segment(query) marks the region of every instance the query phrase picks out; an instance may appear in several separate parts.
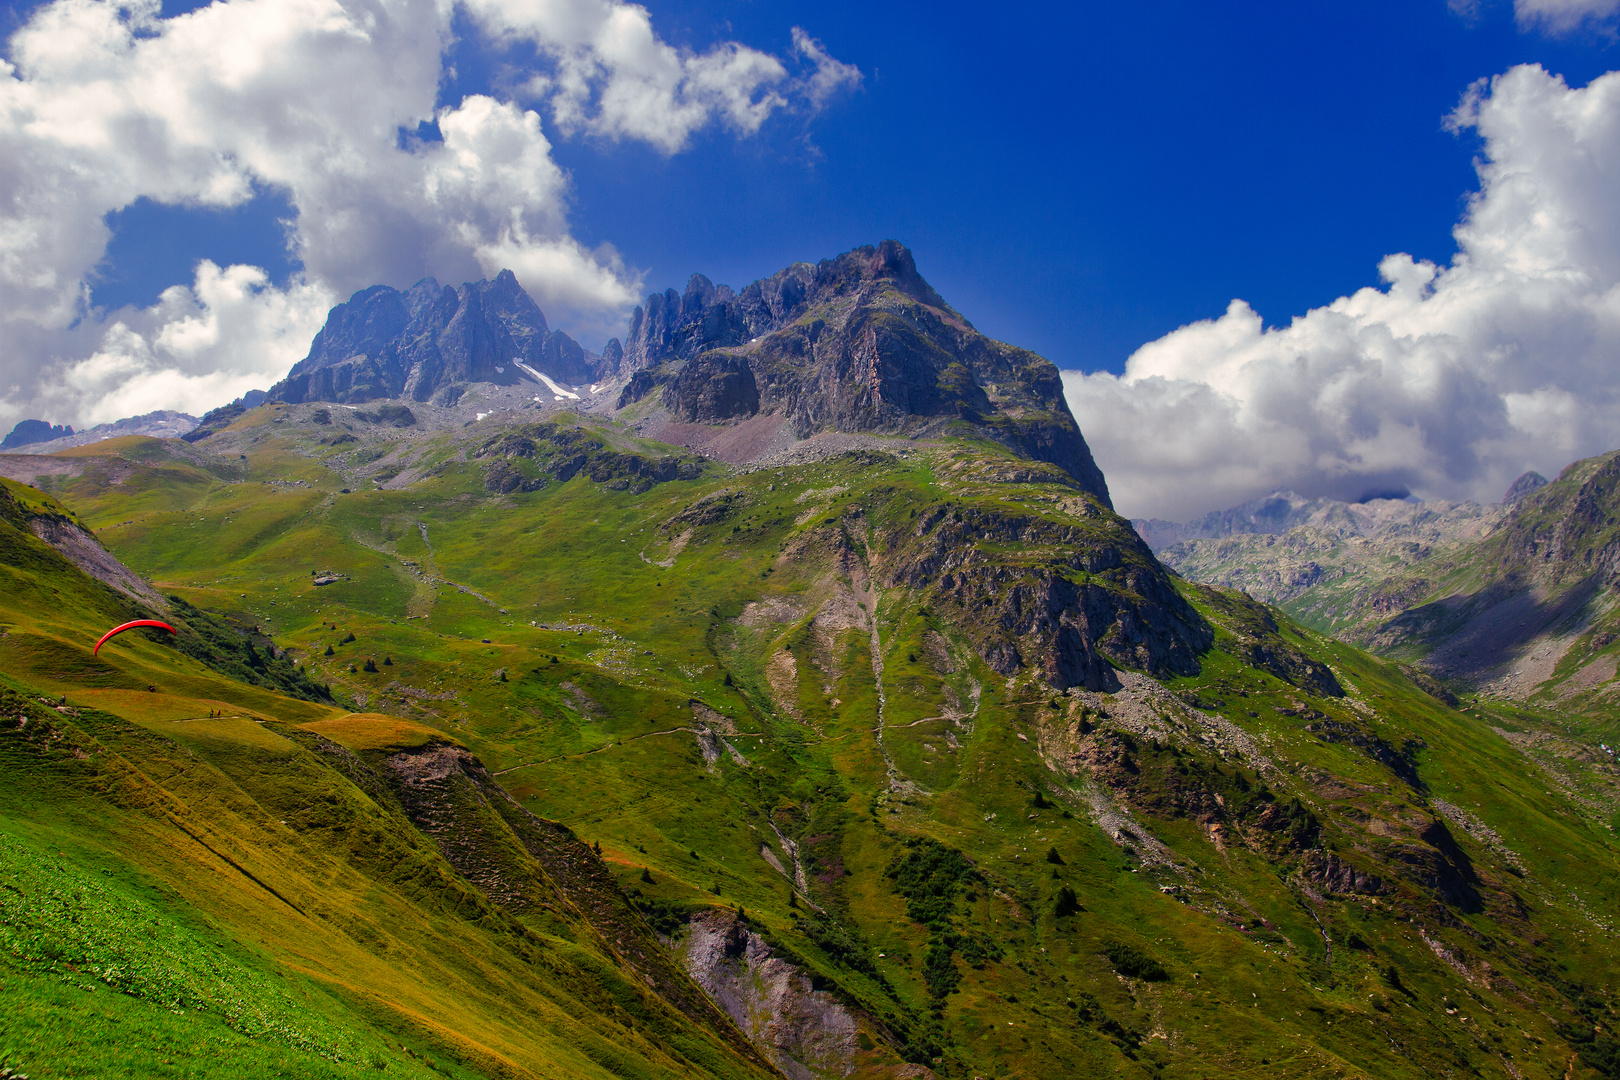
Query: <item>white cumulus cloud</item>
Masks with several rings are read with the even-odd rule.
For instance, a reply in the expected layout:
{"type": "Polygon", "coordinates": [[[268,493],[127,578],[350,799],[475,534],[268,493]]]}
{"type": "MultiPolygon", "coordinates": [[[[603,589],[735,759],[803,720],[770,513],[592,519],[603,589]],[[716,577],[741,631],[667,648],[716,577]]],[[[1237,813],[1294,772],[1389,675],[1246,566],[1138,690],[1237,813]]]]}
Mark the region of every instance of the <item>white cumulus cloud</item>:
{"type": "Polygon", "coordinates": [[[49,415],[78,415],[82,427],[162,409],[175,409],[196,414],[279,379],[305,352],[335,297],[320,287],[298,282],[283,290],[270,287],[263,269],[238,265],[223,269],[205,260],[198,265],[194,286],[171,286],[150,309],[126,311],[100,330],[99,347],[87,357],[54,365],[43,374],[33,402],[49,415]]]}
{"type": "Polygon", "coordinates": [[[1124,514],[1187,519],[1280,488],[1346,499],[1405,487],[1422,496],[1495,500],[1518,474],[1532,467],[1551,476],[1572,459],[1620,447],[1620,204],[1613,179],[1620,174],[1620,73],[1609,73],[1577,89],[1537,66],[1520,66],[1470,89],[1449,122],[1483,137],[1478,189],[1455,231],[1460,250],[1447,267],[1391,254],[1379,266],[1383,287],[1363,289],[1269,330],[1247,303],[1235,299],[1222,316],[1181,328],[1130,356],[1123,375],[1064,373],[1067,397],[1124,514]]]}
{"type": "Polygon", "coordinates": [[[661,42],[644,7],[615,0],[471,0],[460,10],[449,0],[222,0],[164,19],[158,0],[50,0],[10,38],[0,76],[0,424],[31,414],[78,423],[130,412],[119,400],[201,409],[232,387],[267,384],[302,354],[330,304],[371,283],[406,285],[429,274],[454,283],[512,268],[554,322],[589,330],[615,324],[639,295],[641,277],[608,245],[587,246],[572,235],[567,219],[571,187],[542,124],[547,113],[557,133],[640,140],[673,154],[710,123],[751,135],[778,109],[819,107],[831,92],[859,76],[795,34],[795,75],[775,56],[729,42],[696,54],[661,42]],[[103,312],[89,307],[90,288],[111,238],[106,216],[142,200],[197,207],[237,207],[269,189],[290,204],[289,243],[303,270],[281,288],[256,268],[201,266],[150,309],[103,312]],[[474,94],[450,105],[437,100],[458,9],[498,43],[527,42],[537,57],[529,104],[474,94]]]}

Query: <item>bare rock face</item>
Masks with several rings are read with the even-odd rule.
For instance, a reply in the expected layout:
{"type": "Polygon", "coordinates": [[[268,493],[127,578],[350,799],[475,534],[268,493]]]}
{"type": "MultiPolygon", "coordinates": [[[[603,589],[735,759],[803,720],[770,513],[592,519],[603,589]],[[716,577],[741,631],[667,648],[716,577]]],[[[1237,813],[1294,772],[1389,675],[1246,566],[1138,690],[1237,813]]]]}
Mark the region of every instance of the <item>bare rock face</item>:
{"type": "Polygon", "coordinates": [[[170,605],[146,580],[119,561],[88,529],[75,519],[57,513],[26,508],[4,488],[0,486],[0,519],[20,529],[28,531],[53,548],[81,571],[142,605],[165,612],[170,605]]]}
{"type": "Polygon", "coordinates": [[[550,331],[544,315],[508,269],[494,278],[449,288],[429,277],[404,291],[381,285],[363,290],[332,310],[308,353],[270,393],[271,398],[295,403],[318,400],[355,403],[384,398],[406,398],[424,402],[445,387],[472,381],[508,385],[535,381],[525,366],[566,384],[576,385],[593,379],[601,360],[560,331],[550,331]]]}
{"type": "Polygon", "coordinates": [[[736,293],[695,274],[683,293],[654,294],[633,314],[619,373],[634,377],[620,403],[628,406],[661,384],[663,404],[679,422],[711,424],[737,422],[762,413],[783,415],[799,439],[827,430],[908,436],[957,433],[989,438],[1033,459],[1057,465],[1108,506],[1107,486],[1066,403],[1057,366],[1038,355],[985,337],[946,303],[918,273],[911,252],[895,241],[886,241],[815,264],[797,263],[736,293]]]}
{"type": "Polygon", "coordinates": [[[858,1039],[855,1017],[831,995],[814,989],[801,969],[771,954],[768,945],[732,912],[716,909],[693,918],[678,948],[684,968],[757,1047],[761,1049],[790,1080],[819,1080],[847,1076],[854,1068],[858,1039]]]}
{"type": "Polygon", "coordinates": [[[1198,673],[1199,655],[1210,647],[1214,633],[1200,615],[1176,592],[1150,551],[1123,520],[1093,504],[1085,525],[1060,525],[1039,515],[941,503],[920,512],[909,528],[886,536],[880,574],[886,586],[901,586],[929,597],[933,610],[967,634],[989,665],[1006,676],[1030,667],[1055,689],[1117,690],[1116,667],[1135,668],[1163,677],[1198,673]],[[1029,553],[1015,561],[983,551],[985,542],[1029,553]]]}
{"type": "Polygon", "coordinates": [[[759,411],[760,395],[750,366],[743,359],[722,353],[709,362],[688,364],[669,384],[668,395],[679,401],[683,418],[700,423],[717,423],[751,416],[759,411]]]}
{"type": "Polygon", "coordinates": [[[108,551],[95,536],[78,523],[57,517],[35,517],[29,524],[34,534],[60,552],[88,575],[117,590],[134,600],[160,611],[167,610],[170,605],[146,580],[126,566],[108,551]]]}

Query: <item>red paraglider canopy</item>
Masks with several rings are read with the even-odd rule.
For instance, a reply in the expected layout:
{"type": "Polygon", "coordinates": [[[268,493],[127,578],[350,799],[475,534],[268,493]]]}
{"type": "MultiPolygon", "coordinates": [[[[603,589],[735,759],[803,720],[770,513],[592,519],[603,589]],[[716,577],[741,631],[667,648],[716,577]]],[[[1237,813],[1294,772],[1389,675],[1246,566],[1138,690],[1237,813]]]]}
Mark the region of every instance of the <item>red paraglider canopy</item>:
{"type": "Polygon", "coordinates": [[[172,634],[177,634],[176,630],[168,624],[157,620],[143,619],[128,622],[111,629],[99,639],[93,650],[93,655],[97,654],[101,646],[113,637],[130,629],[142,627],[153,627],[165,630],[172,634]]]}

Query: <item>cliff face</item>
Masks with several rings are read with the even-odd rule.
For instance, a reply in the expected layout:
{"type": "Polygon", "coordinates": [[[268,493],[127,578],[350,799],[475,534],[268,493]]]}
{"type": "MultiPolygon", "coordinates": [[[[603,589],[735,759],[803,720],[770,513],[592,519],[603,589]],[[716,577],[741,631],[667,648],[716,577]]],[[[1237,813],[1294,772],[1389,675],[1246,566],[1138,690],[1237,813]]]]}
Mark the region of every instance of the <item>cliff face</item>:
{"type": "Polygon", "coordinates": [[[728,423],[763,413],[782,414],[800,439],[824,430],[914,435],[951,432],[986,437],[1037,460],[1057,465],[1108,504],[1106,484],[1064,400],[1058,368],[1038,355],[985,337],[948,305],[918,273],[911,252],[892,240],[878,246],[859,248],[815,265],[800,262],[737,293],[695,274],[684,293],[655,294],[633,314],[618,373],[632,377],[620,405],[630,405],[661,385],[661,401],[679,421],[709,424],[728,423]]]}
{"type": "Polygon", "coordinates": [[[494,279],[449,288],[428,277],[404,292],[382,285],[363,290],[332,310],[308,353],[270,393],[272,398],[294,403],[317,400],[354,403],[383,398],[406,398],[423,402],[450,385],[476,381],[510,386],[529,379],[518,364],[524,364],[564,384],[576,385],[593,379],[599,360],[562,332],[549,330],[544,314],[507,269],[494,279]]]}
{"type": "Polygon", "coordinates": [[[1160,677],[1198,674],[1200,656],[1214,640],[1210,626],[1176,591],[1149,550],[1120,519],[1076,499],[1063,525],[1043,515],[992,508],[937,504],[919,512],[905,528],[891,530],[882,538],[886,554],[879,572],[885,584],[927,596],[941,618],[956,625],[993,670],[1005,675],[1032,668],[1053,688],[1118,689],[1117,667],[1139,668],[1160,677]]]}
{"type": "Polygon", "coordinates": [[[782,1073],[793,1080],[844,1077],[855,1069],[859,1035],[856,1019],[832,994],[814,989],[811,975],[785,959],[774,955],[764,938],[733,913],[717,907],[692,918],[677,950],[687,972],[782,1073]]]}

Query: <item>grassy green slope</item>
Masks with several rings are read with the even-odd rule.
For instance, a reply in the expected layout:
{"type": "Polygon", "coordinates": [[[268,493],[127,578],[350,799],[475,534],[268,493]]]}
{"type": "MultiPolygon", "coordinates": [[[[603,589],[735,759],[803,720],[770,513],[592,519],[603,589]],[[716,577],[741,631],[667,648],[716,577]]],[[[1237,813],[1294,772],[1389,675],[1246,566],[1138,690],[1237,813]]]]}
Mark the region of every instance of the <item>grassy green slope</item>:
{"type": "MultiPolygon", "coordinates": [[[[527,492],[490,493],[490,467],[455,437],[369,432],[338,449],[297,410],[264,409],[198,446],[227,463],[247,454],[243,478],[164,458],[159,447],[51,484],[125,561],[192,602],[264,626],[344,702],[398,715],[469,748],[525,807],[601,845],[603,860],[652,922],[672,931],[696,905],[739,905],[781,953],[807,966],[862,1016],[862,1068],[880,1072],[904,1057],[958,1076],[1598,1075],[1615,968],[1612,828],[1597,804],[1532,765],[1509,736],[1525,724],[1516,714],[1459,712],[1423,692],[1394,665],[1264,616],[1235,596],[1183,587],[1217,630],[1198,672],[1154,684],[1128,673],[1120,694],[1056,693],[1027,669],[1008,677],[988,666],[975,636],[999,609],[932,568],[925,588],[891,584],[934,507],[980,531],[941,568],[999,561],[1013,583],[1048,564],[1077,585],[1124,596],[1138,573],[1116,519],[1052,478],[965,443],[920,446],[909,456],[857,454],[805,466],[659,483],[638,494],[580,475],[527,492]],[[1091,552],[1112,544],[1126,555],[1094,565],[1034,541],[1060,528],[1091,552]],[[1306,667],[1330,667],[1346,697],[1306,693],[1306,667]],[[385,489],[366,479],[364,456],[386,468],[409,459],[385,489]]],[[[0,653],[0,671],[111,713],[115,700],[40,655],[0,653]]],[[[137,675],[166,693],[192,677],[179,667],[137,675]]],[[[156,666],[161,647],[136,641],[130,654],[156,666]]]]}
{"type": "MultiPolygon", "coordinates": [[[[224,678],[169,646],[128,633],[93,658],[87,646],[124,603],[9,523],[0,523],[0,542],[6,545],[0,716],[0,968],[9,1004],[0,1026],[3,1065],[34,1076],[404,1075],[585,1076],[763,1075],[768,1069],[727,1025],[685,1015],[647,987],[569,899],[502,908],[474,887],[410,821],[385,784],[363,782],[382,773],[333,753],[337,740],[374,757],[445,743],[443,735],[389,718],[358,717],[224,678]]],[[[530,858],[514,874],[531,893],[559,896],[558,883],[530,858]]]]}

